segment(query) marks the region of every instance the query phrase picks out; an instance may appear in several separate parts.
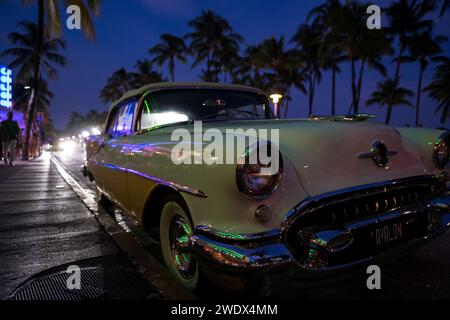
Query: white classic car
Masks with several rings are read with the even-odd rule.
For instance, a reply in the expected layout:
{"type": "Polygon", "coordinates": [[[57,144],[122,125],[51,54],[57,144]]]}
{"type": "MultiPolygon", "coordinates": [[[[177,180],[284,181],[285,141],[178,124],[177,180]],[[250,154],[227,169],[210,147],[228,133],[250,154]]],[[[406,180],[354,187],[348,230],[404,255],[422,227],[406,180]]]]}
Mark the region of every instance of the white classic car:
{"type": "Polygon", "coordinates": [[[417,245],[447,230],[450,224],[449,204],[446,185],[450,135],[440,130],[408,128],[395,128],[369,122],[366,115],[315,117],[304,119],[281,120],[274,117],[267,96],[260,90],[244,86],[203,83],[160,83],[149,85],[127,93],[112,105],[103,134],[86,139],[86,164],[84,171],[96,184],[101,202],[112,202],[137,221],[146,231],[158,230],[164,262],[175,277],[188,288],[194,289],[198,286],[200,274],[234,286],[246,280],[282,274],[326,274],[365,264],[417,245]],[[233,153],[243,149],[226,144],[253,130],[270,130],[278,134],[276,146],[267,135],[245,147],[245,152],[237,153],[236,161],[221,161],[220,157],[234,160],[233,153]],[[268,164],[257,159],[256,163],[249,163],[249,155],[264,146],[278,156],[277,170],[266,171],[268,164]],[[218,134],[222,134],[227,143],[204,159],[202,155],[218,134]],[[209,131],[216,134],[214,139],[201,135],[209,131]],[[191,140],[180,140],[182,134],[193,135],[191,140]],[[222,281],[225,275],[230,281],[222,281]]]}

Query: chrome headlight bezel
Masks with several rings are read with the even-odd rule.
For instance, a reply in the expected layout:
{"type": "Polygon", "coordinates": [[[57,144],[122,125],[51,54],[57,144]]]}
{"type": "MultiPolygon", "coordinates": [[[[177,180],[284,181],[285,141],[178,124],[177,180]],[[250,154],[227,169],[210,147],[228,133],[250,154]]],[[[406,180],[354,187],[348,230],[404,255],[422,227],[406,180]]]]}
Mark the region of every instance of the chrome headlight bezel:
{"type": "Polygon", "coordinates": [[[436,142],[433,149],[433,161],[435,165],[437,168],[442,170],[447,168],[449,164],[450,160],[450,131],[447,131],[440,136],[436,142]]]}
{"type": "Polygon", "coordinates": [[[264,167],[259,161],[259,156],[257,164],[250,164],[250,154],[253,152],[259,152],[259,147],[249,148],[245,154],[241,156],[241,157],[236,168],[236,181],[238,190],[253,199],[258,200],[264,199],[270,196],[278,188],[283,172],[283,161],[282,156],[278,149],[273,144],[267,143],[268,149],[279,153],[278,171],[274,174],[265,176],[258,175],[258,172],[264,167]],[[257,183],[263,183],[265,178],[267,182],[265,184],[261,184],[258,189],[253,186],[257,183]],[[249,183],[252,178],[253,180],[254,184],[249,183]],[[254,172],[254,176],[252,177],[250,172],[254,172]]]}

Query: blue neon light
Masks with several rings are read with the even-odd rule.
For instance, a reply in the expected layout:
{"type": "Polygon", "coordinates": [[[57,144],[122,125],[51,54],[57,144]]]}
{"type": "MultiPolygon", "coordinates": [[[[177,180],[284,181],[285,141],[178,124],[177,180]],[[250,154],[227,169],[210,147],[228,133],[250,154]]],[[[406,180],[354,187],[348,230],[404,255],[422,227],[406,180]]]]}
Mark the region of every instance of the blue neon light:
{"type": "Polygon", "coordinates": [[[0,66],[0,106],[2,106],[8,108],[12,108],[12,70],[4,66],[0,66]]]}

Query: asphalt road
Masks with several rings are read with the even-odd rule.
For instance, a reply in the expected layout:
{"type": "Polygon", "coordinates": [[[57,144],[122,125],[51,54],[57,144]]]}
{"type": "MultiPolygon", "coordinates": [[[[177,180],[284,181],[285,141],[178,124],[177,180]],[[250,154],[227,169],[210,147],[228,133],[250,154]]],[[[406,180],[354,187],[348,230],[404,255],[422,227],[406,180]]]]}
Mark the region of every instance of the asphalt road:
{"type": "MultiPolygon", "coordinates": [[[[269,299],[450,299],[450,232],[423,247],[418,251],[397,261],[393,261],[381,266],[381,290],[367,290],[366,281],[367,277],[366,270],[358,270],[348,275],[345,279],[336,279],[332,278],[319,284],[289,280],[275,285],[268,284],[269,299]]],[[[155,242],[138,228],[130,221],[117,212],[117,217],[122,228],[126,229],[133,237],[139,246],[146,248],[158,258],[155,242]]],[[[80,170],[82,163],[82,155],[79,148],[70,153],[55,153],[58,158],[77,180],[83,179],[80,170]]],[[[222,293],[217,290],[204,294],[209,297],[228,297],[227,293],[222,293]]],[[[77,254],[84,255],[90,247],[84,245],[77,254]]],[[[75,206],[80,204],[72,204],[70,196],[61,199],[69,205],[75,206]]],[[[86,181],[86,188],[93,188],[93,185],[86,181]]],[[[55,184],[60,182],[59,177],[55,176],[55,184]]],[[[55,206],[55,210],[61,210],[61,207],[55,206]]],[[[108,248],[98,249],[96,250],[109,250],[108,248]]],[[[91,223],[87,220],[82,223],[91,223]]],[[[88,242],[93,241],[87,238],[88,242]]]]}

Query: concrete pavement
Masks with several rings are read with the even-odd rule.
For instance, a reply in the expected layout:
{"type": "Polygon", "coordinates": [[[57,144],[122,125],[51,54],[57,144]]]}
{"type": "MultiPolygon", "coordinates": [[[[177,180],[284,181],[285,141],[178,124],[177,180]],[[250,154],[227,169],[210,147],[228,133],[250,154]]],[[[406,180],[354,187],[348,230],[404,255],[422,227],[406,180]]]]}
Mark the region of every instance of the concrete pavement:
{"type": "Polygon", "coordinates": [[[33,161],[17,163],[16,167],[9,167],[0,165],[0,299],[8,298],[16,287],[30,277],[47,269],[91,258],[101,258],[96,263],[103,257],[108,259],[108,264],[130,269],[134,268],[125,258],[118,248],[77,195],[57,171],[48,154],[33,161]]]}

